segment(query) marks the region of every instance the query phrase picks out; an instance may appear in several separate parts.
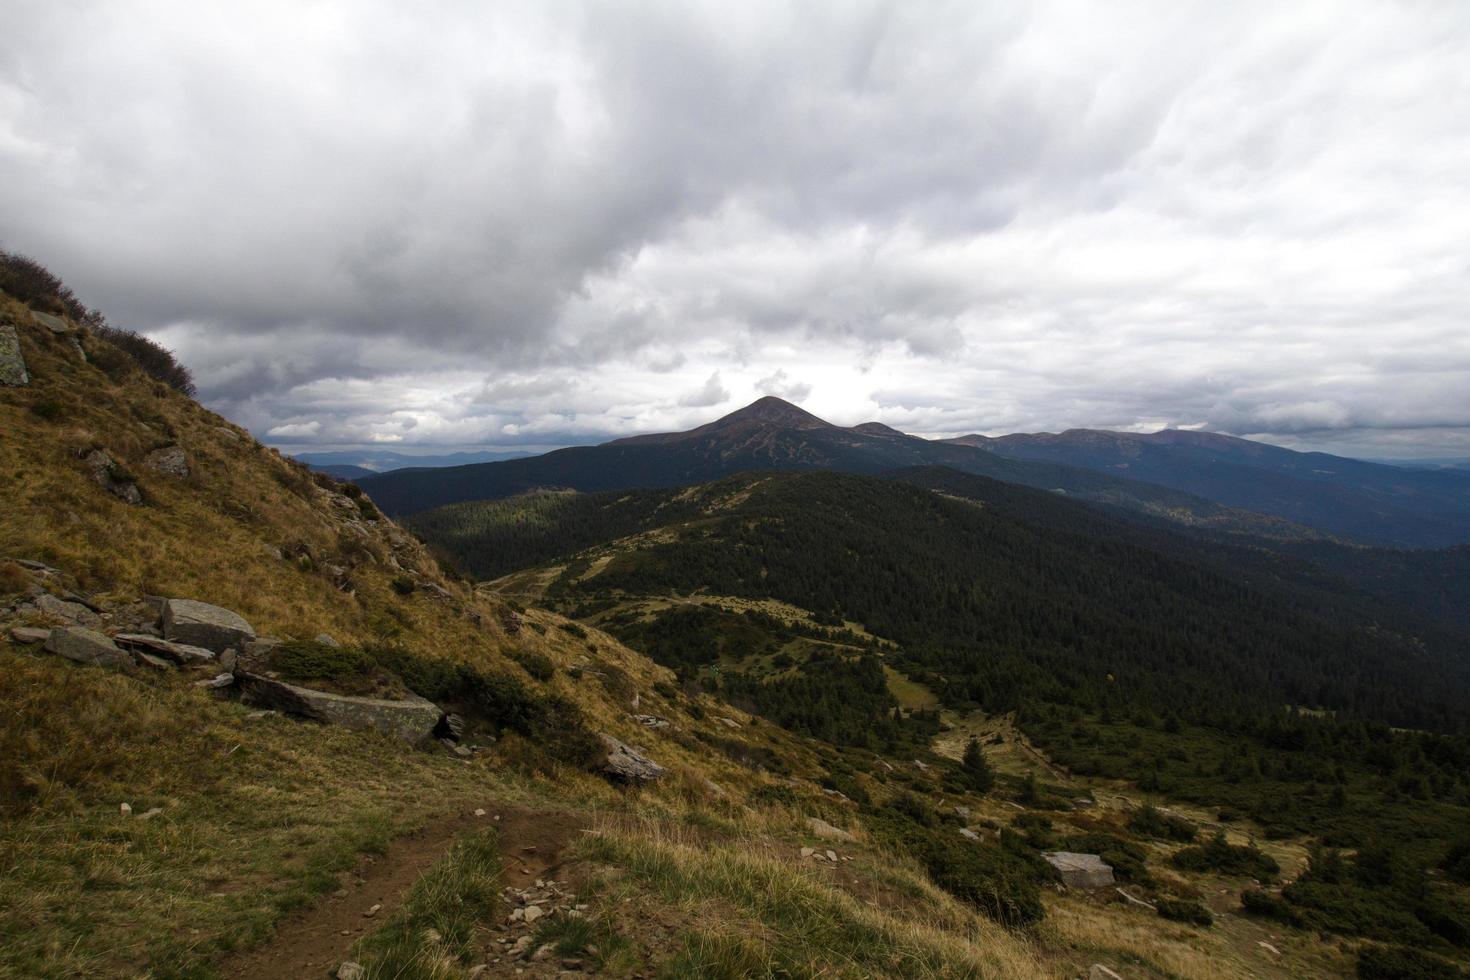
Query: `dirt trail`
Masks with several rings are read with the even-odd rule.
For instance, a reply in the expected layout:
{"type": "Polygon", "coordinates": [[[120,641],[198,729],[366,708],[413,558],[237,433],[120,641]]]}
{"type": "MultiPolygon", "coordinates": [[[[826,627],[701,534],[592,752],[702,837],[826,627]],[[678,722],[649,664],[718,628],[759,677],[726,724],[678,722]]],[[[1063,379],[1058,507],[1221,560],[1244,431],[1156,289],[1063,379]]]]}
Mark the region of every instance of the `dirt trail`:
{"type": "Polygon", "coordinates": [[[219,974],[228,980],[293,980],[330,976],[330,969],[348,956],[353,943],[380,925],[397,908],[409,887],[464,834],[493,827],[498,831],[502,858],[502,884],[525,888],[537,878],[553,876],[560,867],[560,854],[567,841],[586,825],[585,818],[573,814],[540,812],[486,804],[486,816],[458,813],[431,820],[423,829],[393,840],[384,856],[364,856],[355,871],[344,874],[344,889],[283,920],[267,944],[232,957],[220,964],[219,974]],[[363,915],[374,905],[382,906],[371,918],[363,915]]]}

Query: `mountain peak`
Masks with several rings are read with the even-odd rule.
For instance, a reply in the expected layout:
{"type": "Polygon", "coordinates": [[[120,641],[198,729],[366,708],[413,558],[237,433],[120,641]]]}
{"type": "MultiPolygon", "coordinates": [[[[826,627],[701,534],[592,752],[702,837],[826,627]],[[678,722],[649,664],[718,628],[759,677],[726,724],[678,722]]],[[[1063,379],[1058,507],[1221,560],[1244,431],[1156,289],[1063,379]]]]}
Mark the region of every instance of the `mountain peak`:
{"type": "Polygon", "coordinates": [[[869,421],[852,427],[853,431],[867,435],[911,438],[915,438],[881,422],[869,421]]]}
{"type": "Polygon", "coordinates": [[[767,395],[710,423],[710,427],[723,427],[730,424],[751,421],[779,424],[789,428],[810,429],[831,427],[829,423],[789,402],[775,396],[767,395]]]}

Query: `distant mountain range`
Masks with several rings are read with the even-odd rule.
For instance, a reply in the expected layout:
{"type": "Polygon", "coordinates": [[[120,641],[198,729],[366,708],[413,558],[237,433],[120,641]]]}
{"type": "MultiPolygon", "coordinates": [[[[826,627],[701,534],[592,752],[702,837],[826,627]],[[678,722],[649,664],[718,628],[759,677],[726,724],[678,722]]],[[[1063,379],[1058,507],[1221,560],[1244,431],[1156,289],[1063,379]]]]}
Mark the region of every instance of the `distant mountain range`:
{"type": "Polygon", "coordinates": [[[355,481],[375,474],[410,468],[441,468],[499,461],[527,457],[529,453],[476,451],[436,455],[415,455],[383,451],[341,451],[299,454],[294,457],[316,470],[347,480],[355,481]]]}
{"type": "Polygon", "coordinates": [[[1449,469],[1427,470],[1372,463],[1315,452],[1297,452],[1258,442],[1208,432],[1169,430],[1148,434],[1078,429],[1056,434],[1020,434],[991,438],[973,435],[947,441],[979,448],[1013,459],[1051,462],[1119,475],[1197,495],[1225,505],[1272,515],[1358,541],[1398,547],[1437,547],[1470,541],[1470,474],[1449,469]]]}
{"type": "Polygon", "coordinates": [[[925,440],[875,422],[841,428],[778,398],[769,397],[689,431],[635,436],[593,446],[567,448],[539,456],[434,469],[405,469],[361,478],[361,484],[387,513],[401,516],[460,501],[501,498],[538,489],[570,489],[585,492],[698,484],[746,470],[827,470],[873,475],[912,466],[941,466],[1155,516],[1186,525],[1276,538],[1309,539],[1334,536],[1372,544],[1405,547],[1437,547],[1470,541],[1470,476],[1452,471],[1422,471],[1289,450],[1228,436],[1171,430],[1148,436],[1086,430],[1051,435],[925,440]]]}

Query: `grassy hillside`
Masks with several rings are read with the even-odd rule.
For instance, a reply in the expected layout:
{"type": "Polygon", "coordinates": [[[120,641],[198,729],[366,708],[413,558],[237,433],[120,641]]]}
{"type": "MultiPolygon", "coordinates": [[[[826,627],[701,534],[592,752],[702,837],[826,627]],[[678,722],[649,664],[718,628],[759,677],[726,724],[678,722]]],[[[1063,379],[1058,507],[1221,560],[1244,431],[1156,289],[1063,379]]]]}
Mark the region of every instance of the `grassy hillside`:
{"type": "MultiPolygon", "coordinates": [[[[1084,974],[1097,962],[1130,977],[1339,975],[1351,969],[1361,940],[1321,942],[1317,920],[1294,923],[1241,910],[1250,882],[1226,866],[1174,860],[1184,841],[1158,838],[1135,815],[1148,790],[1051,766],[1005,718],[904,716],[893,752],[835,731],[839,744],[801,735],[719,699],[589,623],[574,622],[541,605],[477,591],[444,572],[420,544],[349,487],[312,476],[157,379],[94,333],[52,334],[17,303],[0,297],[0,316],[16,324],[32,383],[0,390],[0,962],[0,977],[330,977],[349,959],[368,977],[464,978],[483,965],[490,975],[714,976],[1054,977],[1084,974]],[[230,607],[298,653],[292,668],[316,684],[366,665],[468,714],[471,755],[263,711],[183,670],[83,665],[45,652],[11,630],[56,626],[40,595],[86,603],[105,632],[151,619],[148,596],[186,596],[230,607]],[[1107,852],[1138,905],[1111,891],[1059,890],[1039,851],[1064,845],[1107,852]],[[637,746],[668,773],[640,789],[609,783],[575,750],[595,731],[637,746]],[[988,783],[961,762],[952,742],[972,725],[986,724],[988,783]],[[187,475],[154,468],[159,449],[187,460],[187,475]],[[1178,904],[1193,921],[1161,917],[1178,904]],[[307,642],[326,632],[339,646],[307,642]]],[[[883,657],[871,695],[887,697],[894,643],[831,610],[736,596],[640,598],[647,608],[700,605],[716,662],[738,657],[763,682],[814,676],[794,666],[825,653],[831,668],[883,657]]],[[[1249,853],[1252,836],[1288,875],[1307,865],[1306,840],[1260,841],[1261,827],[1246,815],[1231,825],[1228,843],[1249,853]]],[[[543,578],[565,588],[618,564],[591,557],[543,578]]],[[[910,681],[895,697],[910,709],[928,704],[929,690],[910,681]]],[[[1455,948],[1432,929],[1422,945],[1452,956],[1455,948]]],[[[1311,907],[1300,896],[1279,898],[1286,915],[1311,907]]],[[[821,692],[788,688],[790,706],[821,692]]],[[[720,498],[738,513],[740,493],[720,498]]]]}

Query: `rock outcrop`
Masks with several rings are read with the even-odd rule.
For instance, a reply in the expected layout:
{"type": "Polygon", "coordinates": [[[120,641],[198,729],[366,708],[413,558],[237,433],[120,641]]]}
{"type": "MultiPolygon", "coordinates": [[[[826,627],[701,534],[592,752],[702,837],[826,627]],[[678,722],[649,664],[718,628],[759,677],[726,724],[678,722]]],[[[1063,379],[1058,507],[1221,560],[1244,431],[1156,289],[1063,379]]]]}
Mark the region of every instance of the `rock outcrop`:
{"type": "Polygon", "coordinates": [[[148,453],[144,460],[144,465],[157,472],[181,478],[187,478],[190,472],[187,455],[181,447],[176,445],[160,448],[148,453]]]}
{"type": "Polygon", "coordinates": [[[92,449],[83,456],[84,461],[90,470],[94,480],[103,489],[127,503],[139,506],[143,501],[142,494],[135,482],[116,462],[109,453],[101,449],[92,449]]]}
{"type": "Polygon", "coordinates": [[[601,767],[604,774],[616,780],[629,783],[639,783],[655,780],[666,774],[667,770],[643,755],[630,746],[606,734],[599,733],[599,738],[607,752],[601,767]]]}
{"type": "Polygon", "coordinates": [[[241,685],[243,699],[251,704],[326,723],[361,729],[374,729],[405,741],[416,742],[429,736],[439,723],[443,713],[439,707],[426,699],[413,695],[403,699],[387,700],[340,695],[298,686],[257,674],[241,671],[235,675],[241,685]]]}
{"type": "Polygon", "coordinates": [[[0,386],[24,386],[30,382],[15,326],[8,323],[0,323],[0,386]]]}
{"type": "Polygon", "coordinates": [[[31,315],[37,324],[45,327],[55,334],[69,334],[74,332],[75,328],[65,320],[60,317],[40,311],[31,310],[31,315]]]}
{"type": "Polygon", "coordinates": [[[123,648],[161,656],[180,666],[191,666],[213,662],[217,659],[214,651],[197,646],[174,642],[146,634],[128,633],[118,633],[113,640],[123,648]]]}
{"type": "Polygon", "coordinates": [[[1113,869],[1097,855],[1066,852],[1046,852],[1043,856],[1048,863],[1057,870],[1064,884],[1069,887],[1085,889],[1107,887],[1114,885],[1113,869]]]}
{"type": "Polygon", "coordinates": [[[233,611],[195,600],[181,599],[169,599],[163,604],[162,621],[165,638],[175,642],[204,648],[219,653],[232,647],[239,649],[256,638],[254,628],[242,617],[233,611]]]}
{"type": "Polygon", "coordinates": [[[95,629],[100,628],[102,624],[102,617],[81,603],[61,599],[55,596],[43,593],[35,598],[34,603],[39,611],[45,615],[60,619],[69,624],[95,629]]]}
{"type": "Polygon", "coordinates": [[[47,651],[81,663],[109,667],[117,667],[132,664],[132,658],[104,634],[82,627],[72,626],[53,629],[44,644],[47,651]]]}

